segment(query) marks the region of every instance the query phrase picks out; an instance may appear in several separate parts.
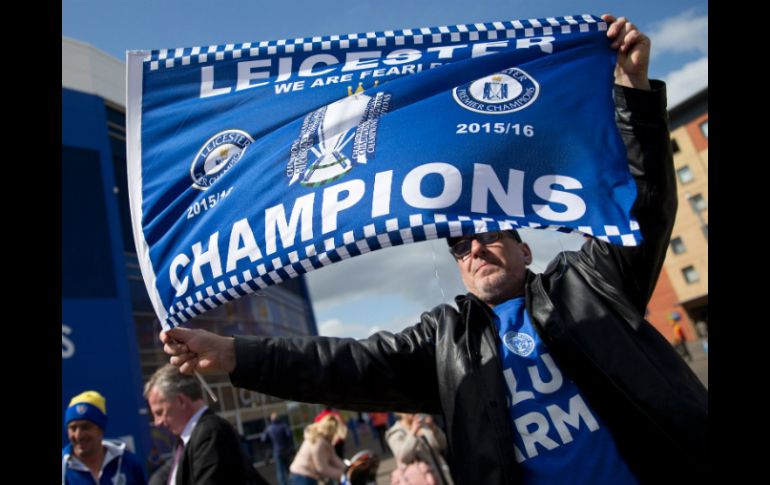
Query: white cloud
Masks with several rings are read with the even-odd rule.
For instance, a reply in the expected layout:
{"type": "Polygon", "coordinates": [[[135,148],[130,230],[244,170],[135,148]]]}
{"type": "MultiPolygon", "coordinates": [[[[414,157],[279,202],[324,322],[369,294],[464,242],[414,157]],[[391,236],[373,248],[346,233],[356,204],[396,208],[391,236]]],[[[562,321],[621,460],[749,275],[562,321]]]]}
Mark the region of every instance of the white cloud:
{"type": "Polygon", "coordinates": [[[670,73],[664,78],[667,85],[667,95],[669,108],[673,107],[683,101],[703,88],[708,86],[708,58],[707,56],[687,64],[680,69],[670,73]]]}
{"type": "Polygon", "coordinates": [[[523,229],[520,231],[523,241],[528,243],[533,253],[533,261],[529,269],[535,273],[540,273],[544,271],[552,259],[558,254],[563,251],[578,250],[584,241],[583,236],[578,234],[568,234],[545,230],[523,229]]]}
{"type": "MultiPolygon", "coordinates": [[[[383,330],[394,333],[401,331],[407,326],[416,323],[419,319],[420,314],[422,310],[416,310],[413,314],[405,313],[394,317],[388,320],[380,321],[373,325],[367,318],[362,321],[352,321],[344,323],[340,320],[335,318],[325,320],[318,325],[319,335],[330,337],[339,337],[360,339],[364,339],[375,333],[383,330]]],[[[366,316],[370,318],[371,314],[366,316]]]]}
{"type": "Polygon", "coordinates": [[[338,319],[330,319],[322,322],[318,324],[318,329],[319,335],[326,336],[336,337],[347,336],[350,334],[350,329],[338,319]]]}
{"type": "MultiPolygon", "coordinates": [[[[455,296],[466,292],[453,258],[449,255],[445,241],[441,239],[378,250],[368,254],[352,258],[309,273],[306,277],[311,297],[316,313],[334,312],[335,306],[349,304],[364,298],[390,295],[399,296],[425,310],[429,309],[443,302],[452,303],[455,296]]],[[[520,234],[533,250],[534,260],[531,268],[535,273],[544,271],[549,261],[561,251],[577,249],[582,243],[582,237],[543,230],[522,229],[520,234]]],[[[319,333],[324,333],[319,326],[319,333]]]]}
{"type": "Polygon", "coordinates": [[[677,16],[666,19],[654,24],[647,33],[652,42],[652,56],[656,57],[668,53],[680,54],[697,52],[708,55],[708,15],[697,15],[695,10],[688,10],[677,16]]]}
{"type": "Polygon", "coordinates": [[[443,240],[438,240],[399,246],[380,250],[337,263],[307,274],[307,280],[314,307],[319,311],[327,310],[331,307],[364,298],[385,295],[397,295],[426,308],[430,308],[442,301],[441,288],[450,300],[454,295],[464,291],[453,260],[446,250],[446,245],[443,240]]]}

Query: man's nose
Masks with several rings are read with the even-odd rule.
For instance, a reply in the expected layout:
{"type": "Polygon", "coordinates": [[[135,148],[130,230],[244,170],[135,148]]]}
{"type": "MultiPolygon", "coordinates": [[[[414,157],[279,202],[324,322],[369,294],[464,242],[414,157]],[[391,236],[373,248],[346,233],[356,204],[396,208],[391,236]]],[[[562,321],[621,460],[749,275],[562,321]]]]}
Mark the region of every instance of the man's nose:
{"type": "Polygon", "coordinates": [[[471,256],[474,256],[484,251],[485,249],[487,247],[476,239],[472,239],[471,242],[471,248],[470,252],[471,256]]]}

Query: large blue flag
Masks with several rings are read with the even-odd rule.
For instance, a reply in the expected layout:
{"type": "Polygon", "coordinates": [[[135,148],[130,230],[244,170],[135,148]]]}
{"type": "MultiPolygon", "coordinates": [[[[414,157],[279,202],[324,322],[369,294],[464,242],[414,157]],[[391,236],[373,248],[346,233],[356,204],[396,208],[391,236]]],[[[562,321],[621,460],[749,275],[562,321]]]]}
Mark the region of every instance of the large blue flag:
{"type": "Polygon", "coordinates": [[[175,326],[216,306],[317,268],[381,248],[435,238],[518,227],[534,227],[586,233],[622,245],[636,245],[641,236],[629,213],[636,194],[614,118],[612,90],[615,55],[606,36],[607,25],[596,16],[583,15],[200,47],[128,52],[128,144],[130,199],[136,245],[148,290],[163,327],[175,326]]]}

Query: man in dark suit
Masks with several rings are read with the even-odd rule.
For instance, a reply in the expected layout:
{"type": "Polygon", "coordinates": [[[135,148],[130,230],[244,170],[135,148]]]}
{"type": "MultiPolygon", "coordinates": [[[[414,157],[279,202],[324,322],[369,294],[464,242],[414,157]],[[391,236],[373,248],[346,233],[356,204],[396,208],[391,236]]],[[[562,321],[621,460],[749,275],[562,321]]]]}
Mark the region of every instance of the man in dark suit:
{"type": "Polygon", "coordinates": [[[168,474],[165,483],[178,485],[225,484],[257,484],[266,483],[258,474],[242,451],[238,435],[228,421],[209,410],[204,401],[201,386],[196,377],[180,374],[177,366],[165,365],[156,371],[145,386],[145,395],[154,418],[154,425],[165,427],[178,438],[177,445],[170,461],[170,467],[164,469],[163,474],[168,474]]]}

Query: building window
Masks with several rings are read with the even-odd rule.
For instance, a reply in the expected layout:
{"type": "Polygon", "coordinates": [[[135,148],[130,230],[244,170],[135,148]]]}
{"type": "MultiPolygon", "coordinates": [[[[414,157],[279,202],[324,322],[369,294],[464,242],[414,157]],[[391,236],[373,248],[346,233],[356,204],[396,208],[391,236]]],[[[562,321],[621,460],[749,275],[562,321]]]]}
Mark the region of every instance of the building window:
{"type": "Polygon", "coordinates": [[[697,212],[701,212],[707,210],[707,204],[705,200],[701,194],[695,194],[689,198],[691,204],[693,209],[697,212]]]}
{"type": "Polygon", "coordinates": [[[679,237],[675,237],[677,238],[672,239],[670,243],[672,251],[675,254],[681,254],[685,252],[686,252],[686,248],[681,238],[679,237]]]}
{"type": "Polygon", "coordinates": [[[694,176],[692,172],[689,167],[686,165],[676,170],[677,176],[681,184],[686,184],[694,180],[694,176]]]}
{"type": "Polygon", "coordinates": [[[673,137],[671,140],[672,153],[677,153],[681,150],[680,149],[677,142],[673,137]]]}
{"type": "Polygon", "coordinates": [[[708,224],[704,224],[702,227],[702,230],[706,239],[708,240],[708,224]]]}
{"type": "Polygon", "coordinates": [[[708,139],[708,120],[707,120],[699,125],[701,132],[706,139],[708,139]]]}
{"type": "Polygon", "coordinates": [[[689,266],[682,269],[683,275],[687,283],[691,284],[699,281],[699,275],[697,271],[694,266],[689,266]]]}

